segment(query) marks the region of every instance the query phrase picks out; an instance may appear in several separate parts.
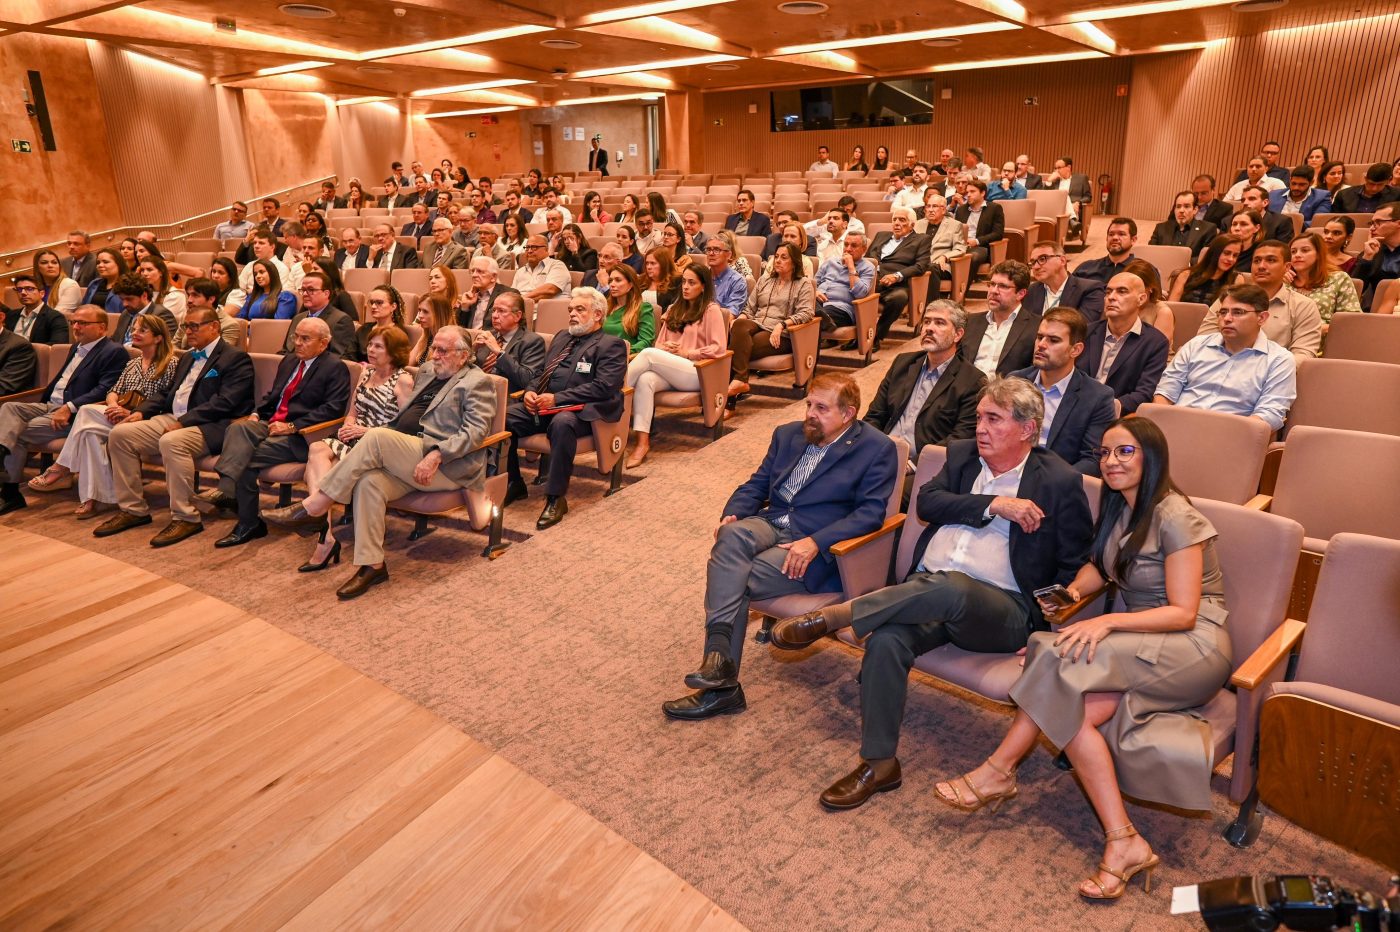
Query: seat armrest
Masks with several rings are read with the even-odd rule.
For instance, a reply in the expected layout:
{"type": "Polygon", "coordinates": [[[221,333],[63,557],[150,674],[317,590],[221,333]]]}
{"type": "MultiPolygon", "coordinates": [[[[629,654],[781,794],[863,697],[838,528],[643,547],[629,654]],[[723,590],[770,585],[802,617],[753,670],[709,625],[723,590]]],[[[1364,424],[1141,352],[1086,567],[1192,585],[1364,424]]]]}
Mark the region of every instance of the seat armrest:
{"type": "Polygon", "coordinates": [[[1094,591],[1083,595],[1077,601],[1066,607],[1064,611],[1057,613],[1054,622],[1058,625],[1062,625],[1073,619],[1091,605],[1112,588],[1112,584],[1107,584],[1094,591]]]}
{"type": "Polygon", "coordinates": [[[28,401],[40,397],[45,389],[42,388],[31,389],[5,396],[0,396],[0,404],[12,402],[28,401]]]}
{"type": "Polygon", "coordinates": [[[490,435],[483,440],[472,452],[477,452],[489,449],[500,444],[508,443],[512,435],[507,431],[502,431],[490,435]]]}
{"type": "Polygon", "coordinates": [[[315,440],[324,439],[323,437],[313,437],[312,435],[323,433],[340,426],[345,422],[344,416],[333,419],[299,429],[298,433],[304,437],[310,442],[315,440]]]}
{"type": "Polygon", "coordinates": [[[901,513],[888,517],[880,528],[865,535],[840,541],[830,547],[831,554],[836,557],[846,556],[884,536],[892,533],[901,527],[904,523],[906,516],[901,513]]]}
{"type": "Polygon", "coordinates": [[[1272,500],[1272,495],[1257,494],[1244,503],[1243,507],[1264,512],[1269,511],[1272,500]]]}
{"type": "Polygon", "coordinates": [[[1306,630],[1306,623],[1294,619],[1286,618],[1239,667],[1231,676],[1230,684],[1239,689],[1252,690],[1265,681],[1271,671],[1297,648],[1306,630]]]}

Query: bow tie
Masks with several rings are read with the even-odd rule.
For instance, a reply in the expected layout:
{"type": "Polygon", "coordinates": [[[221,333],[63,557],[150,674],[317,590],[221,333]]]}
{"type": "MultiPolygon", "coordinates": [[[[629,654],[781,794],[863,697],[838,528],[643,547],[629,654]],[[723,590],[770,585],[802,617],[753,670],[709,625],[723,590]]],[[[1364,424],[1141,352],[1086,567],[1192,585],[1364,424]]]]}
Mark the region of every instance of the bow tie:
{"type": "Polygon", "coordinates": [[[190,357],[192,362],[196,363],[207,359],[208,355],[206,350],[201,349],[199,350],[195,350],[190,353],[190,357]]]}

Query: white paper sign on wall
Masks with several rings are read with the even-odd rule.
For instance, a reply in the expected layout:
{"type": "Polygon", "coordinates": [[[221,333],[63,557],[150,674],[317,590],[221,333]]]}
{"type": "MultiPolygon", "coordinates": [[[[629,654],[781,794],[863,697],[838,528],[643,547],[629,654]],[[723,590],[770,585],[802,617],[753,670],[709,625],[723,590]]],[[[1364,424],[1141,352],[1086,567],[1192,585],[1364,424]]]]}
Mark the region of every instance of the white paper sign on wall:
{"type": "Polygon", "coordinates": [[[542,156],[544,152],[543,140],[534,140],[533,145],[533,153],[537,156],[542,156]]]}
{"type": "Polygon", "coordinates": [[[634,143],[628,145],[628,156],[635,157],[638,153],[638,146],[634,143]]]}
{"type": "Polygon", "coordinates": [[[563,141],[573,141],[574,137],[573,128],[566,125],[563,129],[563,141]]]}

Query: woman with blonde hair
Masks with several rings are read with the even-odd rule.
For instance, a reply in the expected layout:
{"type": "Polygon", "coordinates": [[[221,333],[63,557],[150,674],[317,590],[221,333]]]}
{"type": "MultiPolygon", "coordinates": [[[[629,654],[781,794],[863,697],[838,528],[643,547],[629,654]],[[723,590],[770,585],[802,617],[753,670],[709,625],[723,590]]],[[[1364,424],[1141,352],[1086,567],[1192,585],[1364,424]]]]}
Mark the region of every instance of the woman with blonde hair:
{"type": "Polygon", "coordinates": [[[607,295],[609,311],[604,319],[602,328],[604,332],[620,337],[629,344],[629,353],[634,355],[654,343],[656,331],[656,322],[652,305],[643,300],[641,277],[628,265],[618,263],[608,273],[608,291],[607,295]]]}
{"type": "Polygon", "coordinates": [[[1306,232],[1291,241],[1289,265],[1285,272],[1285,287],[1311,298],[1317,305],[1322,321],[1322,332],[1326,334],[1334,313],[1362,313],[1360,300],[1350,276],[1332,265],[1326,243],[1317,232],[1306,232]]]}
{"type": "Polygon", "coordinates": [[[83,289],[64,273],[57,253],[49,249],[41,249],[35,253],[32,267],[33,273],[44,296],[44,303],[62,312],[71,312],[78,306],[83,296],[83,289]]]}
{"type": "Polygon", "coordinates": [[[731,230],[723,229],[714,234],[711,238],[718,237],[726,244],[732,257],[732,267],[742,276],[749,279],[757,279],[757,274],[750,265],[739,246],[736,234],[731,230]]]}
{"type": "MultiPolygon", "coordinates": [[[[789,221],[781,229],[781,241],[796,246],[802,258],[803,274],[810,277],[814,275],[814,259],[807,254],[809,240],[805,228],[801,223],[789,221]]],[[[771,274],[773,260],[777,252],[764,264],[763,273],[771,274]]]]}
{"type": "Polygon", "coordinates": [[[41,492],[70,487],[70,475],[77,473],[80,504],[73,514],[80,519],[96,517],[102,505],[114,505],[117,500],[106,443],[113,427],[139,416],[133,413],[146,400],[164,395],[172,390],[176,366],[173,341],[165,322],[156,314],[139,314],[131,327],[131,347],[139,354],[129,362],[103,402],[83,405],[75,415],[72,426],[55,464],[28,484],[32,490],[41,492]]]}

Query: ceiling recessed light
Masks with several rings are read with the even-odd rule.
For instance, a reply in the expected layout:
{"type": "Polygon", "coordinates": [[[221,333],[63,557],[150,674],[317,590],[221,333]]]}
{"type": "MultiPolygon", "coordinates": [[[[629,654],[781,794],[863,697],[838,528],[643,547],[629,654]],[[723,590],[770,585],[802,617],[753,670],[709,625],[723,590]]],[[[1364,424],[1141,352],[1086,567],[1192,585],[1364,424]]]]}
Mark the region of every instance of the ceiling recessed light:
{"type": "Polygon", "coordinates": [[[1277,9],[1286,5],[1287,0],[1242,0],[1231,5],[1231,9],[1236,12],[1259,12],[1277,9]]]}
{"type": "Polygon", "coordinates": [[[335,11],[323,6],[307,3],[286,3],[277,7],[280,11],[294,17],[310,19],[325,19],[332,18],[337,15],[335,11]]]}
{"type": "Polygon", "coordinates": [[[708,64],[703,67],[713,71],[734,71],[739,69],[739,65],[734,63],[726,62],[708,64]]]}
{"type": "Polygon", "coordinates": [[[815,15],[827,12],[829,8],[828,4],[814,0],[787,0],[789,1],[778,4],[777,9],[781,12],[792,15],[815,15]]]}
{"type": "Polygon", "coordinates": [[[921,44],[925,46],[938,48],[943,47],[950,47],[959,45],[963,42],[960,38],[952,37],[943,37],[922,40],[921,44]]]}
{"type": "Polygon", "coordinates": [[[540,40],[539,44],[544,47],[557,50],[571,50],[581,48],[581,43],[573,40],[557,38],[550,39],[540,40]]]}

